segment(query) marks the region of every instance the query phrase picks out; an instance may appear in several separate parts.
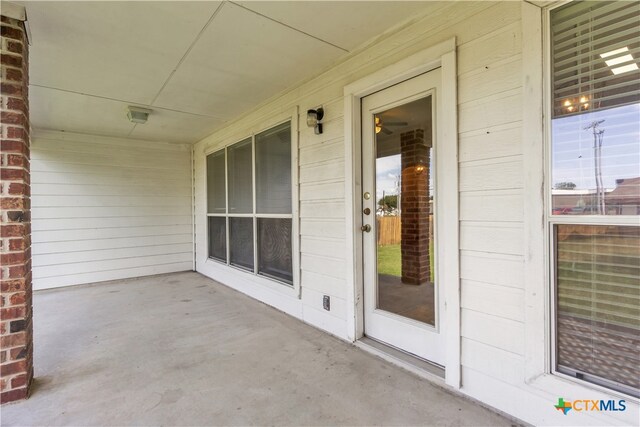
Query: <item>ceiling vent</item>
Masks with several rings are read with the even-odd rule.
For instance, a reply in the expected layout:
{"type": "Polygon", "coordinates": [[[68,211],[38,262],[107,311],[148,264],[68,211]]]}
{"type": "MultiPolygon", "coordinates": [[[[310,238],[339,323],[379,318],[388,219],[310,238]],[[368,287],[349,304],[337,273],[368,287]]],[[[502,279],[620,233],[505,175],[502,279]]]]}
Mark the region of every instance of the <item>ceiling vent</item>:
{"type": "Polygon", "coordinates": [[[127,110],[127,116],[130,122],[139,124],[143,124],[147,122],[149,115],[153,110],[137,107],[129,106],[127,110]]]}

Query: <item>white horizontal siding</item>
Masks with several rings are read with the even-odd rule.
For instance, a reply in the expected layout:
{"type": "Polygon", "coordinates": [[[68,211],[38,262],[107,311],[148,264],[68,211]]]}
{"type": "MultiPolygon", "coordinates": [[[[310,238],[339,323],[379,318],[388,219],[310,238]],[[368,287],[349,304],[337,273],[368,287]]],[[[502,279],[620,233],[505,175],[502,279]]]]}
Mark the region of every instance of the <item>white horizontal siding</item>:
{"type": "Polygon", "coordinates": [[[501,222],[522,222],[523,208],[523,194],[521,190],[517,189],[509,189],[505,190],[490,190],[484,191],[464,192],[460,194],[460,221],[484,221],[488,222],[495,221],[498,217],[501,222]]]}
{"type": "MultiPolygon", "coordinates": [[[[196,144],[196,226],[198,237],[198,263],[205,274],[216,271],[207,267],[206,255],[205,192],[205,153],[244,137],[251,129],[269,127],[271,116],[298,108],[300,113],[298,149],[299,179],[301,299],[303,319],[340,336],[346,336],[346,321],[341,325],[342,333],[336,333],[336,313],[323,311],[320,294],[343,302],[351,290],[345,288],[347,273],[353,266],[345,266],[345,207],[352,200],[345,200],[344,123],[343,89],[345,85],[454,35],[458,44],[458,73],[460,149],[461,223],[462,272],[468,282],[515,288],[522,287],[522,203],[521,97],[522,63],[520,5],[514,2],[499,3],[468,3],[444,7],[351,56],[316,78],[281,94],[196,144]],[[320,105],[325,109],[322,135],[317,135],[305,125],[305,111],[320,105]]],[[[482,306],[474,305],[473,309],[490,313],[492,301],[484,301],[482,306]]],[[[521,299],[513,298],[513,311],[521,310],[521,299]]]]}
{"type": "Polygon", "coordinates": [[[522,309],[524,302],[524,291],[521,289],[495,284],[471,281],[472,280],[461,280],[461,307],[479,312],[485,312],[487,307],[493,307],[491,315],[521,322],[524,322],[524,312],[522,309]]]}
{"type": "MultiPolygon", "coordinates": [[[[523,288],[523,279],[522,275],[523,265],[523,260],[522,256],[495,253],[491,253],[484,251],[473,251],[461,250],[460,259],[460,275],[462,280],[468,280],[519,288],[523,288]]],[[[494,311],[492,307],[487,309],[488,313],[494,311]]]]}
{"type": "Polygon", "coordinates": [[[524,287],[525,196],[523,152],[523,64],[526,60],[522,47],[521,2],[448,2],[427,17],[419,18],[357,50],[321,74],[285,91],[237,119],[195,145],[195,195],[197,251],[197,270],[341,338],[349,338],[347,307],[354,291],[346,286],[353,266],[345,264],[346,237],[345,207],[354,202],[345,198],[345,165],[343,88],[347,85],[411,55],[455,36],[458,47],[457,58],[460,202],[461,352],[462,391],[486,403],[535,424],[597,424],[601,419],[567,418],[552,407],[558,396],[587,395],[573,388],[558,388],[559,381],[551,387],[537,389],[524,372],[531,355],[525,353],[525,298],[530,298],[524,287]],[[288,289],[206,260],[206,186],[205,154],[246,136],[252,131],[274,125],[274,117],[298,108],[299,137],[298,141],[301,295],[288,289]],[[305,124],[305,110],[318,106],[325,108],[324,134],[316,135],[305,124]],[[331,311],[322,309],[323,295],[331,296],[331,311]]]}
{"type": "Polygon", "coordinates": [[[40,131],[33,137],[31,149],[33,282],[35,289],[42,289],[193,269],[193,242],[190,147],[179,145],[85,135],[40,131]]]}
{"type": "Polygon", "coordinates": [[[461,313],[461,321],[462,337],[470,339],[520,356],[524,354],[524,323],[497,316],[493,314],[487,314],[482,311],[478,311],[462,308],[461,313]]]}
{"type": "Polygon", "coordinates": [[[487,374],[497,378],[501,378],[504,382],[517,385],[524,380],[524,362],[523,358],[507,351],[499,349],[490,345],[464,337],[461,339],[462,355],[462,364],[470,368],[487,374]]]}
{"type": "MultiPolygon", "coordinates": [[[[462,365],[510,384],[518,384],[524,380],[524,307],[523,272],[524,235],[523,220],[524,209],[522,147],[522,39],[521,22],[517,20],[461,47],[459,51],[459,142],[461,290],[462,365]]],[[[466,380],[463,373],[463,388],[466,380]]]]}

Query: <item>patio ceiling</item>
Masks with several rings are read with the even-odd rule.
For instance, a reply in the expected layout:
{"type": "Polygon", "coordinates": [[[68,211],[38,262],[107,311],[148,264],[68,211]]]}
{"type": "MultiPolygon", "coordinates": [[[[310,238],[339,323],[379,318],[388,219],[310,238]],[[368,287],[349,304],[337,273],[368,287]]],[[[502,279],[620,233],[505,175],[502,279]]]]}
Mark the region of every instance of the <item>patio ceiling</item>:
{"type": "Polygon", "coordinates": [[[269,1],[245,2],[214,1],[194,2],[20,2],[26,7],[32,38],[30,53],[30,106],[32,127],[112,136],[185,143],[196,142],[234,118],[289,87],[322,71],[381,33],[436,6],[435,2],[273,2],[269,1]],[[128,104],[154,109],[147,124],[133,125],[125,118],[128,104]]]}

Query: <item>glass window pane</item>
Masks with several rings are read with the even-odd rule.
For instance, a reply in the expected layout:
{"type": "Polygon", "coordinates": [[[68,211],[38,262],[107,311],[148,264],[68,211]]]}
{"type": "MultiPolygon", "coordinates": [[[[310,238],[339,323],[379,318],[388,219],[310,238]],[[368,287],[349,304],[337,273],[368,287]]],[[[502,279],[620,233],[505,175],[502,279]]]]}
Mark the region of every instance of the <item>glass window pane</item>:
{"type": "Polygon", "coordinates": [[[584,114],[554,119],[552,123],[552,213],[558,215],[640,215],[640,103],[584,114]]]}
{"type": "Polygon", "coordinates": [[[551,11],[553,100],[552,141],[552,213],[557,215],[640,215],[640,83],[640,69],[637,62],[640,57],[640,10],[635,2],[580,1],[571,3],[551,11]]]}
{"type": "Polygon", "coordinates": [[[256,135],[256,204],[258,213],[291,213],[292,206],[291,197],[291,126],[288,122],[256,135]]]}
{"type": "Polygon", "coordinates": [[[375,136],[375,169],[377,256],[377,308],[392,313],[435,326],[436,312],[434,230],[435,162],[434,153],[432,96],[426,97],[382,111],[374,116],[375,136]]]}
{"type": "Polygon", "coordinates": [[[245,140],[233,145],[228,148],[228,189],[229,213],[253,213],[252,184],[253,180],[252,171],[252,147],[251,138],[245,140]]]}
{"type": "Polygon", "coordinates": [[[640,52],[640,9],[636,2],[622,1],[575,1],[551,11],[552,72],[553,80],[553,117],[575,114],[582,112],[611,108],[640,102],[638,57],[640,52]]]}
{"type": "Polygon", "coordinates": [[[209,229],[209,257],[226,262],[226,217],[208,217],[209,229]]]}
{"type": "Polygon", "coordinates": [[[261,274],[279,279],[289,283],[293,283],[292,264],[292,220],[280,218],[258,218],[258,256],[259,262],[258,271],[261,274]]]}
{"type": "Polygon", "coordinates": [[[556,260],[557,362],[559,371],[635,395],[640,395],[640,296],[640,227],[634,226],[557,225],[555,229],[556,260]]]}
{"type": "Polygon", "coordinates": [[[254,266],[253,235],[253,218],[237,218],[229,217],[229,224],[230,264],[248,269],[252,271],[254,266]]]}
{"type": "Polygon", "coordinates": [[[222,150],[207,156],[207,197],[208,213],[225,213],[226,209],[225,180],[225,151],[222,150]]]}

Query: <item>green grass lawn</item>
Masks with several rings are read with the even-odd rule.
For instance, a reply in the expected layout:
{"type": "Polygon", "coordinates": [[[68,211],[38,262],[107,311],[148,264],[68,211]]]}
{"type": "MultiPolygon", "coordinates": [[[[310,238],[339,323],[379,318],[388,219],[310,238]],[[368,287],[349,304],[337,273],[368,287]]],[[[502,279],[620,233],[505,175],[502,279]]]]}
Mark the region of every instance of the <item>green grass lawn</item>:
{"type": "MultiPolygon", "coordinates": [[[[401,277],[401,245],[397,244],[398,245],[390,245],[378,246],[377,251],[378,273],[394,276],[401,277]]],[[[431,255],[430,260],[431,281],[433,282],[434,268],[434,257],[431,255]]],[[[433,254],[433,243],[430,241],[430,253],[433,254]]]]}
{"type": "Polygon", "coordinates": [[[378,246],[377,260],[378,264],[378,273],[383,274],[400,277],[401,275],[401,246],[399,245],[392,245],[378,246]]]}

